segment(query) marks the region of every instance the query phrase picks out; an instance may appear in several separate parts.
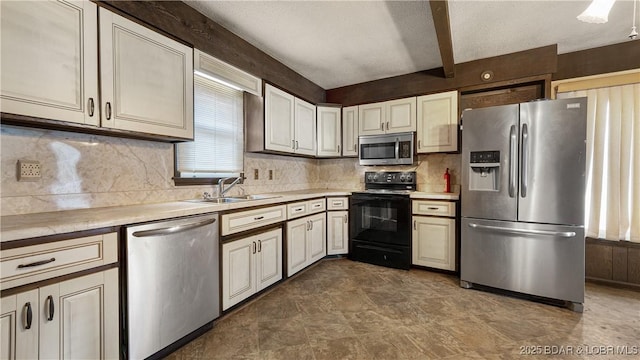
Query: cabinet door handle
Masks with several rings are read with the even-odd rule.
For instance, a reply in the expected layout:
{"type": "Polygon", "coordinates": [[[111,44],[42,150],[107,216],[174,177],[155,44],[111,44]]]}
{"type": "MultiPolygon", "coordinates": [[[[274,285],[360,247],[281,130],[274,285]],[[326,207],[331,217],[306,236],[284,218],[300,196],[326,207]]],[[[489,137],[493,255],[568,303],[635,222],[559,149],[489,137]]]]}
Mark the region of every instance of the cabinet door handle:
{"type": "Polygon", "coordinates": [[[414,220],[413,225],[413,229],[416,230],[417,230],[416,221],[417,220],[414,220]]]}
{"type": "Polygon", "coordinates": [[[344,223],[346,224],[348,221],[348,215],[344,215],[344,223]]]}
{"type": "Polygon", "coordinates": [[[55,310],[55,306],[53,297],[50,295],[48,295],[46,300],[48,305],[47,308],[48,308],[48,312],[47,321],[52,321],[54,317],[55,310]]]}
{"type": "Polygon", "coordinates": [[[354,149],[352,150],[357,151],[357,144],[354,144],[354,149]]]}
{"type": "Polygon", "coordinates": [[[18,269],[32,267],[44,265],[55,261],[57,259],[53,258],[51,258],[47,260],[37,261],[32,263],[26,264],[21,264],[17,266],[18,269]]]}
{"type": "Polygon", "coordinates": [[[33,317],[31,304],[32,303],[28,302],[24,305],[23,314],[23,327],[26,329],[30,329],[32,324],[33,317]]]}
{"type": "Polygon", "coordinates": [[[389,122],[387,122],[386,125],[386,130],[389,130],[389,122]]]}
{"type": "Polygon", "coordinates": [[[90,117],[93,117],[95,109],[94,99],[93,98],[89,98],[89,106],[88,113],[90,117]]]}
{"type": "Polygon", "coordinates": [[[318,204],[314,204],[313,206],[314,210],[315,208],[319,208],[323,205],[319,203],[318,204]]]}
{"type": "Polygon", "coordinates": [[[313,230],[313,223],[314,225],[313,221],[310,221],[310,230],[313,230]]]}
{"type": "Polygon", "coordinates": [[[340,145],[338,145],[337,148],[337,153],[340,154],[340,145]]]}
{"type": "Polygon", "coordinates": [[[264,216],[257,216],[259,217],[254,217],[254,221],[256,221],[264,219],[264,216]]]}
{"type": "Polygon", "coordinates": [[[254,242],[256,241],[252,242],[252,253],[255,254],[256,252],[256,242],[254,242]]]}
{"type": "Polygon", "coordinates": [[[258,250],[256,251],[261,252],[261,240],[258,240],[258,250]]]}
{"type": "Polygon", "coordinates": [[[427,207],[428,210],[437,210],[440,208],[436,207],[427,207]]]}
{"type": "Polygon", "coordinates": [[[106,111],[106,119],[109,120],[111,119],[111,106],[110,102],[107,102],[106,105],[105,109],[106,111]]]}
{"type": "Polygon", "coordinates": [[[310,222],[308,221],[306,221],[306,230],[309,231],[310,229],[310,222]]]}
{"type": "Polygon", "coordinates": [[[299,149],[299,143],[297,140],[295,141],[296,147],[295,148],[296,150],[299,149]]]}
{"type": "Polygon", "coordinates": [[[292,149],[296,150],[295,149],[295,140],[292,140],[292,149]]]}
{"type": "Polygon", "coordinates": [[[418,140],[418,147],[420,150],[421,146],[421,140],[418,140]]]}
{"type": "Polygon", "coordinates": [[[381,123],[381,131],[384,131],[384,123],[381,123]]]}

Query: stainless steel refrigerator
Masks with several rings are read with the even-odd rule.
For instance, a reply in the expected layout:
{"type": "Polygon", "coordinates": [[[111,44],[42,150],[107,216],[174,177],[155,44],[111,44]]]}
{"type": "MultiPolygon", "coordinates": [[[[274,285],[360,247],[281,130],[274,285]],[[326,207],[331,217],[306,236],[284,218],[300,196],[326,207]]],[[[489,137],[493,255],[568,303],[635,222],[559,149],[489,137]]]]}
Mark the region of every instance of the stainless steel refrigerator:
{"type": "Polygon", "coordinates": [[[470,288],[475,284],[563,301],[576,311],[581,311],[584,300],[584,279],[585,257],[584,224],[586,125],[587,98],[540,101],[469,110],[464,112],[462,120],[462,163],[461,286],[470,288]]]}

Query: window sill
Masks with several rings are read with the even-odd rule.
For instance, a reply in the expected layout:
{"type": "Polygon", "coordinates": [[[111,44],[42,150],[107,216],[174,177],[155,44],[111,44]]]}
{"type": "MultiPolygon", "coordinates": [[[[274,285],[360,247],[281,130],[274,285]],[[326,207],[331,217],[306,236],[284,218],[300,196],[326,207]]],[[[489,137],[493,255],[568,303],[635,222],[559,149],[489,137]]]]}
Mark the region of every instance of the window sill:
{"type": "Polygon", "coordinates": [[[184,178],[174,177],[173,179],[175,186],[182,186],[203,185],[217,185],[219,178],[184,178]]]}

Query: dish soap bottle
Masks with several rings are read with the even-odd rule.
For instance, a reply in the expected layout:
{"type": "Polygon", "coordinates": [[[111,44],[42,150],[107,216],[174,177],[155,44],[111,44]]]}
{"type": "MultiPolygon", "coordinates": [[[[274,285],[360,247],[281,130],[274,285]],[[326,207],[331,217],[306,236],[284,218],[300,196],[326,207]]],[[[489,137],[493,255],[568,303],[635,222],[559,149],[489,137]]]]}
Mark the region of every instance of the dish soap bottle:
{"type": "Polygon", "coordinates": [[[446,170],[444,174],[445,185],[444,190],[445,193],[449,193],[450,191],[450,177],[449,168],[446,168],[446,170]]]}

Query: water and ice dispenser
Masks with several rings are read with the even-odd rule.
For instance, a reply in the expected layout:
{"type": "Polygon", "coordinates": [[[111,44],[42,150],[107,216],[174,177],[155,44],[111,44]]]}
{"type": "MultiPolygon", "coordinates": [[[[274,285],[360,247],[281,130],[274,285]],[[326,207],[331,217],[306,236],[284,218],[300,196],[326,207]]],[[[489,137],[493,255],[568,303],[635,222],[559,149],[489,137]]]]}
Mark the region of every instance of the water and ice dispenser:
{"type": "Polygon", "coordinates": [[[500,164],[500,151],[471,151],[469,164],[470,168],[469,175],[469,190],[478,191],[498,191],[500,186],[500,173],[501,169],[500,164]]]}

